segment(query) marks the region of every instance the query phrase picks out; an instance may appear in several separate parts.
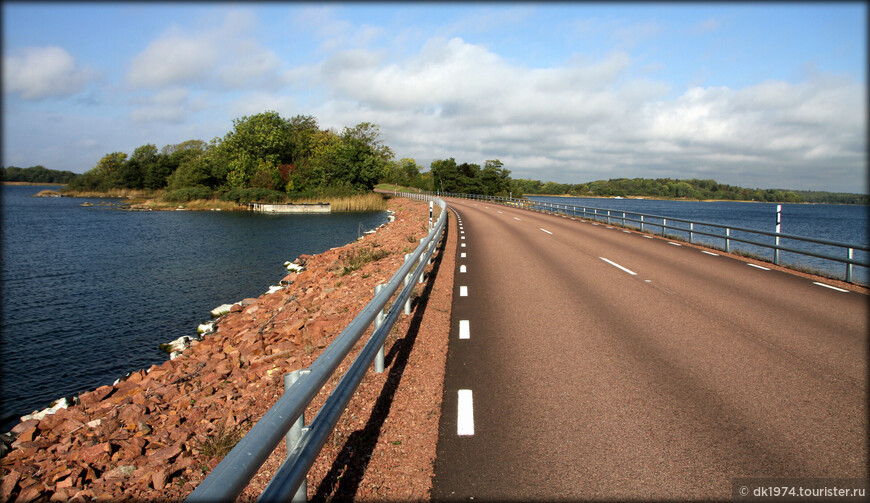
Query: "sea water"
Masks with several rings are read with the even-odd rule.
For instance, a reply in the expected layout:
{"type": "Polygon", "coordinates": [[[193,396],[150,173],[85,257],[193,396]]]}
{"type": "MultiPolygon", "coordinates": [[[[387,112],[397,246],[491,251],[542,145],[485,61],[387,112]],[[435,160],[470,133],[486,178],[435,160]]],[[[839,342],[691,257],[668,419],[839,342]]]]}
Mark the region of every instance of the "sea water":
{"type": "Polygon", "coordinates": [[[30,197],[46,187],[28,186],[2,186],[2,331],[0,335],[0,412],[7,427],[20,416],[48,406],[51,401],[108,384],[129,372],[164,362],[169,356],[157,347],[183,335],[195,335],[197,325],[210,318],[209,311],[219,305],[261,295],[288,273],[282,264],[303,254],[316,254],[354,241],[364,232],[385,223],[389,217],[385,211],[304,215],[273,215],[247,212],[189,211],[123,211],[98,204],[112,199],[48,198],[30,197]],[[81,207],[84,202],[96,203],[90,207],[81,207]]]}

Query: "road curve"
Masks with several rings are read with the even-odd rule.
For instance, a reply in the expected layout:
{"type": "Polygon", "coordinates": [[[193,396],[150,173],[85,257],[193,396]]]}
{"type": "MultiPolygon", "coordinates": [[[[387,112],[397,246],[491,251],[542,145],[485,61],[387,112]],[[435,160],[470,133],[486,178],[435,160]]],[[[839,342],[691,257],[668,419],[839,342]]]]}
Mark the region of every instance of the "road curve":
{"type": "Polygon", "coordinates": [[[613,227],[480,202],[452,199],[447,202],[458,217],[460,237],[457,252],[452,324],[432,500],[730,499],[734,477],[867,478],[867,380],[868,297],[864,294],[834,290],[784,272],[760,269],[735,259],[613,227]]]}

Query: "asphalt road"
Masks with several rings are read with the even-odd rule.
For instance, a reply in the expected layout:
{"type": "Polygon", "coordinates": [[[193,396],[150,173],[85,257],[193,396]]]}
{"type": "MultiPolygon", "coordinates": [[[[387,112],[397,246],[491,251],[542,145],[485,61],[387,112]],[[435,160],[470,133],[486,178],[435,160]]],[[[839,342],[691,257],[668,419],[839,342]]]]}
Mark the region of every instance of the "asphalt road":
{"type": "Polygon", "coordinates": [[[450,199],[449,206],[458,214],[460,232],[449,351],[432,496],[434,500],[731,499],[733,479],[746,477],[868,478],[867,403],[868,296],[858,293],[833,290],[796,275],[749,266],[746,262],[621,229],[484,203],[450,199]]]}

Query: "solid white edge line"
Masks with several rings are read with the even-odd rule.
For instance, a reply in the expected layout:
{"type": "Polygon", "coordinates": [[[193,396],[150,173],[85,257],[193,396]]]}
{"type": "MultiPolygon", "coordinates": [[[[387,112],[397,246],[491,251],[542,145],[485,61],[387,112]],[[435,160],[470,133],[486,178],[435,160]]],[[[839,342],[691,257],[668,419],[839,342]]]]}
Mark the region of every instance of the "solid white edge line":
{"type": "Polygon", "coordinates": [[[768,271],[771,269],[754,264],[750,263],[747,263],[747,265],[756,268],[761,269],[767,271],[768,271]]]}
{"type": "Polygon", "coordinates": [[[460,286],[460,297],[467,297],[468,295],[468,291],[467,286],[460,286]]]}
{"type": "Polygon", "coordinates": [[[469,436],[474,435],[473,402],[472,390],[466,389],[459,389],[458,394],[457,421],[457,435],[464,436],[469,436]]]}
{"type": "Polygon", "coordinates": [[[541,228],[538,229],[540,230],[551,235],[553,234],[553,233],[545,229],[541,228]]]}
{"type": "Polygon", "coordinates": [[[813,282],[813,284],[827,288],[841,292],[847,293],[850,291],[836,287],[822,283],[818,282],[813,282]]]}
{"type": "Polygon", "coordinates": [[[459,325],[459,339],[470,339],[470,329],[469,320],[460,320],[459,325]]]}
{"type": "Polygon", "coordinates": [[[711,252],[702,250],[701,252],[712,256],[719,256],[718,254],[711,252]]]}
{"type": "Polygon", "coordinates": [[[618,268],[630,274],[631,275],[636,275],[638,274],[618,264],[603,257],[598,257],[602,260],[608,263],[613,266],[618,268]]]}

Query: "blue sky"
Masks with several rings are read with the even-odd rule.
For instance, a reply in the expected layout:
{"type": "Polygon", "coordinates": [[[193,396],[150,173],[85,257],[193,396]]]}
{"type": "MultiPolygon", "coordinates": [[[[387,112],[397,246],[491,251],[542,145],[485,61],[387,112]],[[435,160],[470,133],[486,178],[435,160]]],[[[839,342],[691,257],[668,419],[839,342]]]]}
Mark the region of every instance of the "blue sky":
{"type": "Polygon", "coordinates": [[[30,166],[85,172],[105,154],[154,142],[158,147],[191,139],[211,140],[230,131],[233,119],[273,109],[285,117],[313,115],[322,127],[339,129],[365,121],[379,124],[383,139],[399,158],[410,157],[426,168],[432,160],[450,157],[479,164],[498,157],[515,177],[574,183],[621,177],[713,178],[722,183],[752,187],[867,192],[867,11],[865,3],[600,3],[202,3],[180,4],[130,3],[3,3],[3,165],[30,166]]]}

